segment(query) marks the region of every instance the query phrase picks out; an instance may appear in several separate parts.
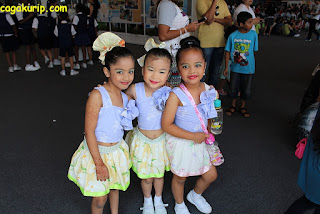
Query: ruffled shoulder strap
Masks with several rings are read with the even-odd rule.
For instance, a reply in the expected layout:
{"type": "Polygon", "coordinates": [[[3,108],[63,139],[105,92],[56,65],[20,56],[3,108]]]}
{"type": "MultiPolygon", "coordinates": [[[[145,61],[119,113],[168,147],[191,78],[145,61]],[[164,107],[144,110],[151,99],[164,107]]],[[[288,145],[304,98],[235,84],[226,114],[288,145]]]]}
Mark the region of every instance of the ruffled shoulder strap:
{"type": "Polygon", "coordinates": [[[103,87],[95,87],[94,89],[99,91],[102,97],[103,105],[103,107],[108,107],[112,105],[112,103],[109,95],[106,89],[102,86],[103,87]]]}
{"type": "Polygon", "coordinates": [[[125,130],[129,130],[133,129],[132,120],[133,120],[139,115],[139,111],[135,104],[135,100],[129,100],[126,105],[123,112],[121,114],[122,118],[121,119],[121,124],[125,130]]]}
{"type": "Polygon", "coordinates": [[[171,91],[171,88],[166,86],[164,86],[154,92],[152,95],[153,100],[156,107],[159,111],[164,111],[166,102],[168,98],[171,91]]]}

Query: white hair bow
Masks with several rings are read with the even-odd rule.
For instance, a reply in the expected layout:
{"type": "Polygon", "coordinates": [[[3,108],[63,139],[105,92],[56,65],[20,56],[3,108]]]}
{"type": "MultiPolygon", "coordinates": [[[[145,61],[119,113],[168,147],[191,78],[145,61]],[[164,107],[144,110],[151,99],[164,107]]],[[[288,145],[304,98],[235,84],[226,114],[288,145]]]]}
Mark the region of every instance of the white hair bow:
{"type": "Polygon", "coordinates": [[[110,32],[105,32],[98,36],[96,40],[94,41],[93,46],[93,50],[101,52],[99,58],[103,66],[104,64],[105,66],[105,56],[107,52],[112,50],[115,46],[125,47],[125,41],[115,34],[110,32]]]}
{"type": "MultiPolygon", "coordinates": [[[[155,43],[154,39],[153,38],[149,38],[145,44],[144,47],[147,52],[152,49],[155,48],[159,48],[164,49],[166,46],[165,42],[161,42],[159,45],[155,43]]],[[[144,66],[144,62],[146,54],[144,55],[138,59],[137,60],[138,64],[142,67],[144,66]]]]}

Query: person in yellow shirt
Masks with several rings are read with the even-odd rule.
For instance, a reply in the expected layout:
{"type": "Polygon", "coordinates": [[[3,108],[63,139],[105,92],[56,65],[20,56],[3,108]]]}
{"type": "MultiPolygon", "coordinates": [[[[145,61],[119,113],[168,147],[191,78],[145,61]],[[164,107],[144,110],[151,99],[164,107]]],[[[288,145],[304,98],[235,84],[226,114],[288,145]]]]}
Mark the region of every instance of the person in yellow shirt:
{"type": "MultiPolygon", "coordinates": [[[[222,90],[218,87],[219,77],[219,69],[221,65],[223,57],[225,44],[224,31],[224,26],[232,26],[232,18],[227,5],[224,0],[197,0],[196,7],[197,14],[199,19],[202,17],[206,17],[207,19],[204,24],[200,25],[199,29],[199,33],[198,37],[200,41],[201,48],[203,48],[204,53],[207,64],[206,71],[206,75],[209,75],[208,84],[212,85],[216,88],[222,90]]],[[[205,75],[202,80],[205,81],[205,75]]]]}

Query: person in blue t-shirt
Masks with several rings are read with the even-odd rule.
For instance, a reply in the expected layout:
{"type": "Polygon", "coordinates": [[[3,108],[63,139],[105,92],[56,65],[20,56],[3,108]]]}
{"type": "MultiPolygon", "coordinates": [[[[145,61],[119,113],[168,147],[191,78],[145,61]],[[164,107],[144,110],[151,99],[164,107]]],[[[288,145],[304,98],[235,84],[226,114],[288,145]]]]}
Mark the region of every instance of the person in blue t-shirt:
{"type": "MultiPolygon", "coordinates": [[[[246,107],[246,101],[250,96],[252,82],[255,71],[255,64],[254,51],[258,51],[258,36],[256,32],[251,29],[253,25],[253,21],[251,13],[246,12],[240,12],[237,17],[239,29],[231,34],[228,39],[226,44],[225,51],[225,62],[228,63],[228,62],[230,58],[232,62],[230,67],[231,73],[231,90],[232,104],[226,112],[227,115],[231,116],[236,110],[236,102],[238,97],[239,91],[240,93],[241,104],[240,111],[241,115],[246,118],[251,117],[246,107]]],[[[227,78],[228,74],[228,69],[224,69],[224,74],[227,78]]],[[[225,68],[229,68],[227,63],[225,68]]]]}

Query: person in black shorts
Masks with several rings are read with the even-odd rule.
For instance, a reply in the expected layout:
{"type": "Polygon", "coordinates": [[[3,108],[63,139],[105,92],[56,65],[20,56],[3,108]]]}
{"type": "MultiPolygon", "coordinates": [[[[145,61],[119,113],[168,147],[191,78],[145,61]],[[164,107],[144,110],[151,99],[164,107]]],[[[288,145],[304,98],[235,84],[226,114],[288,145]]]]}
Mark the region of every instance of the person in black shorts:
{"type": "MultiPolygon", "coordinates": [[[[19,21],[19,37],[23,45],[26,45],[26,63],[25,70],[28,71],[35,71],[40,69],[41,68],[38,62],[37,61],[37,57],[36,52],[34,48],[35,39],[33,35],[32,29],[32,25],[34,16],[34,13],[30,12],[16,12],[16,16],[18,21],[19,21]],[[33,56],[33,60],[31,64],[31,61],[31,53],[33,56]]],[[[27,0],[21,0],[21,4],[28,5],[30,2],[27,0]]]]}
{"type": "MultiPolygon", "coordinates": [[[[17,50],[19,46],[17,29],[13,20],[10,14],[0,12],[0,42],[7,61],[9,66],[8,71],[11,72],[17,71],[22,69],[16,63],[16,50],[17,50]],[[12,59],[11,61],[11,57],[12,55],[12,59]]],[[[0,7],[4,5],[0,1],[0,7]]]]}
{"type": "Polygon", "coordinates": [[[51,50],[53,46],[53,42],[51,32],[50,33],[51,26],[51,22],[49,18],[44,15],[46,14],[38,14],[38,17],[34,18],[33,21],[32,27],[37,33],[38,37],[38,45],[41,53],[45,60],[45,64],[49,63],[48,64],[48,68],[53,68],[53,59],[51,50]]]}
{"type": "Polygon", "coordinates": [[[68,13],[61,13],[60,15],[61,23],[56,26],[54,32],[54,34],[58,37],[59,41],[59,47],[60,49],[59,54],[61,57],[61,65],[62,69],[60,73],[61,77],[66,75],[65,66],[65,62],[66,54],[68,54],[70,65],[71,70],[70,73],[71,76],[79,74],[79,72],[74,70],[74,63],[73,58],[74,54],[73,47],[73,38],[76,33],[75,29],[74,28],[71,24],[67,22],[68,17],[68,13]]]}

